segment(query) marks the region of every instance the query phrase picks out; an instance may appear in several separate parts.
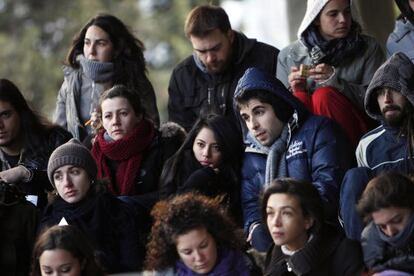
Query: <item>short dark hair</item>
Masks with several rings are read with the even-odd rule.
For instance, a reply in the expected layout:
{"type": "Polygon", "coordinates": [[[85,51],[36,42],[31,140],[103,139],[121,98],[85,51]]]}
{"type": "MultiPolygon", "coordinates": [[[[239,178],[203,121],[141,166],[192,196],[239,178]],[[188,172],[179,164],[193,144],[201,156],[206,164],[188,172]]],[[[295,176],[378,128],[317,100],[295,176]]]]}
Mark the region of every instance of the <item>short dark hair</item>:
{"type": "Polygon", "coordinates": [[[187,37],[194,36],[199,37],[203,37],[209,34],[212,30],[219,29],[223,33],[227,33],[231,28],[230,22],[227,14],[224,9],[218,6],[208,5],[200,5],[191,10],[186,19],[184,29],[185,34],[187,37]]]}
{"type": "Polygon", "coordinates": [[[322,200],[317,189],[312,183],[291,178],[280,178],[272,181],[269,187],[265,189],[261,197],[261,205],[262,219],[265,224],[267,217],[266,207],[270,196],[274,194],[288,194],[296,197],[298,200],[305,218],[314,218],[313,226],[308,231],[313,234],[317,234],[321,231],[324,219],[324,213],[322,200]]]}
{"type": "Polygon", "coordinates": [[[151,270],[161,270],[174,265],[179,258],[176,248],[176,241],[177,237],[190,231],[195,229],[204,228],[214,239],[218,247],[224,247],[230,249],[241,249],[244,244],[243,235],[228,215],[221,203],[222,197],[212,198],[192,192],[185,194],[176,196],[168,200],[161,201],[157,203],[151,212],[154,222],[152,228],[149,242],[147,246],[147,256],[145,262],[146,269],[151,270]]]}
{"type": "Polygon", "coordinates": [[[124,85],[116,85],[111,88],[103,92],[99,100],[98,112],[102,113],[102,109],[101,106],[103,101],[107,99],[111,99],[117,97],[121,97],[126,99],[129,103],[137,116],[142,115],[146,116],[145,115],[145,110],[142,105],[141,102],[138,92],[135,91],[129,88],[124,85]]]}
{"type": "Polygon", "coordinates": [[[39,260],[44,251],[48,250],[61,249],[69,252],[73,257],[77,259],[82,266],[82,275],[105,275],[103,271],[97,263],[94,256],[94,249],[88,240],[81,231],[74,226],[67,225],[63,226],[56,225],[44,230],[38,238],[34,246],[32,262],[32,276],[40,276],[41,272],[39,260]]]}
{"type": "Polygon", "coordinates": [[[289,121],[294,111],[291,105],[281,98],[268,91],[264,90],[250,90],[247,92],[242,93],[235,97],[235,102],[236,100],[238,110],[240,110],[241,106],[246,104],[250,99],[256,99],[263,103],[266,103],[271,105],[275,114],[279,120],[285,123],[289,121]]]}
{"type": "Polygon", "coordinates": [[[414,180],[408,176],[398,172],[386,172],[374,178],[368,182],[367,186],[362,195],[362,196],[357,205],[357,210],[364,219],[367,222],[371,220],[371,214],[383,208],[396,207],[414,210],[414,180]]]}

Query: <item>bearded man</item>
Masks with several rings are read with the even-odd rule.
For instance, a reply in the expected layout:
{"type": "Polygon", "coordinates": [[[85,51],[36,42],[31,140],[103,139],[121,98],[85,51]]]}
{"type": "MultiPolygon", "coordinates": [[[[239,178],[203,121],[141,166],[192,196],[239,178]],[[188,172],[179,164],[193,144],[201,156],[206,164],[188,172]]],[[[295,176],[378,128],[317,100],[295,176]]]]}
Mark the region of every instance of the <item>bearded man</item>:
{"type": "Polygon", "coordinates": [[[364,103],[367,114],[372,118],[381,122],[380,126],[365,134],[360,141],[356,151],[356,156],[358,167],[350,170],[346,173],[341,187],[340,200],[340,210],[344,228],[348,238],[359,240],[363,226],[355,206],[370,179],[384,172],[392,171],[411,175],[414,171],[413,153],[414,133],[414,65],[404,53],[396,53],[387,60],[375,73],[367,90],[364,103]]]}

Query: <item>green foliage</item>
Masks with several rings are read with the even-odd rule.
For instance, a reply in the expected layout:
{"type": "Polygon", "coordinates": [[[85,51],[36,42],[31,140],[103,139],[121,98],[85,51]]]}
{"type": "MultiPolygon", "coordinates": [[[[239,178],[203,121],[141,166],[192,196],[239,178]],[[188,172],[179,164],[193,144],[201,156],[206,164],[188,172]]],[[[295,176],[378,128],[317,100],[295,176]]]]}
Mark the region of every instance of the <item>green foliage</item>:
{"type": "Polygon", "coordinates": [[[186,15],[195,5],[208,3],[213,1],[181,0],[55,0],[0,0],[0,59],[3,63],[0,67],[0,77],[9,79],[16,83],[32,106],[48,117],[52,118],[57,93],[63,80],[63,75],[61,68],[73,37],[90,18],[99,12],[105,12],[113,14],[123,20],[130,28],[138,38],[145,42],[148,54],[161,45],[167,50],[167,58],[163,63],[154,65],[148,58],[149,65],[148,71],[157,94],[157,100],[162,119],[166,120],[167,87],[172,68],[181,60],[191,53],[191,45],[185,37],[183,31],[183,27],[186,15]],[[150,10],[141,10],[144,2],[152,6],[150,10]]]}

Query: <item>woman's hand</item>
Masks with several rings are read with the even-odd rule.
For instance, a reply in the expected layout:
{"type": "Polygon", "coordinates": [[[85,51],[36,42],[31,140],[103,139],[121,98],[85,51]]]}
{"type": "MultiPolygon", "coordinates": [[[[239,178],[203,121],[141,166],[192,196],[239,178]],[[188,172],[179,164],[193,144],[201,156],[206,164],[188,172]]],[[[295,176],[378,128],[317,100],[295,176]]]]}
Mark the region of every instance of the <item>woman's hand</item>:
{"type": "Polygon", "coordinates": [[[301,75],[298,67],[294,66],[291,67],[291,72],[288,77],[289,84],[293,92],[302,91],[304,91],[306,88],[306,77],[301,75]]]}
{"type": "Polygon", "coordinates": [[[327,81],[330,77],[331,78],[335,71],[333,66],[323,63],[316,65],[315,67],[309,70],[309,77],[313,79],[315,82],[319,83],[327,81]]]}
{"type": "Polygon", "coordinates": [[[90,127],[95,130],[95,132],[101,128],[102,126],[101,118],[101,114],[94,109],[94,110],[91,114],[91,116],[90,121],[89,119],[87,123],[84,124],[92,126],[90,127]]]}

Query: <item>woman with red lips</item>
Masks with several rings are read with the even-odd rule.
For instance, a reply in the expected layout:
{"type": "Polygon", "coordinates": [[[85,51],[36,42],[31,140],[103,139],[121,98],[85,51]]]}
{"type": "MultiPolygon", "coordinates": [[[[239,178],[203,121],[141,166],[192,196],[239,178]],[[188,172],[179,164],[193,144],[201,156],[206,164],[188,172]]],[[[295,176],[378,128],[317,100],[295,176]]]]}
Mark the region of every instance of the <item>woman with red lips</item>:
{"type": "Polygon", "coordinates": [[[106,183],[96,180],[97,172],[96,164],[89,150],[76,139],[72,139],[54,150],[49,159],[47,174],[56,194],[46,208],[40,224],[41,230],[54,225],[71,225],[78,228],[94,246],[94,254],[103,266],[106,272],[113,273],[135,271],[139,270],[144,258],[145,251],[144,246],[139,243],[139,230],[136,222],[133,218],[135,214],[129,205],[115,197],[104,188],[106,183]]]}
{"type": "Polygon", "coordinates": [[[298,40],[281,50],[278,57],[277,76],[307,107],[313,114],[326,116],[336,121],[344,130],[353,146],[356,147],[362,135],[368,131],[370,126],[363,107],[365,92],[372,77],[378,67],[385,61],[383,52],[375,39],[361,33],[361,28],[351,12],[352,0],[308,0],[306,13],[297,32],[298,40]],[[305,65],[308,69],[302,69],[305,65]]]}
{"type": "Polygon", "coordinates": [[[236,219],[240,218],[239,184],[242,148],[241,137],[234,123],[230,121],[225,117],[220,115],[211,114],[199,119],[188,134],[183,144],[177,152],[168,160],[164,166],[160,182],[160,192],[162,199],[172,195],[192,191],[196,191],[208,196],[224,195],[226,199],[225,201],[236,219]]]}
{"type": "Polygon", "coordinates": [[[360,275],[363,268],[363,263],[361,247],[358,242],[346,239],[341,230],[324,222],[322,201],[316,188],[309,182],[295,180],[291,178],[275,179],[264,192],[262,202],[262,211],[263,221],[267,222],[268,229],[274,242],[267,255],[265,265],[265,276],[296,275],[310,276],[347,275],[351,276],[360,275]]]}

